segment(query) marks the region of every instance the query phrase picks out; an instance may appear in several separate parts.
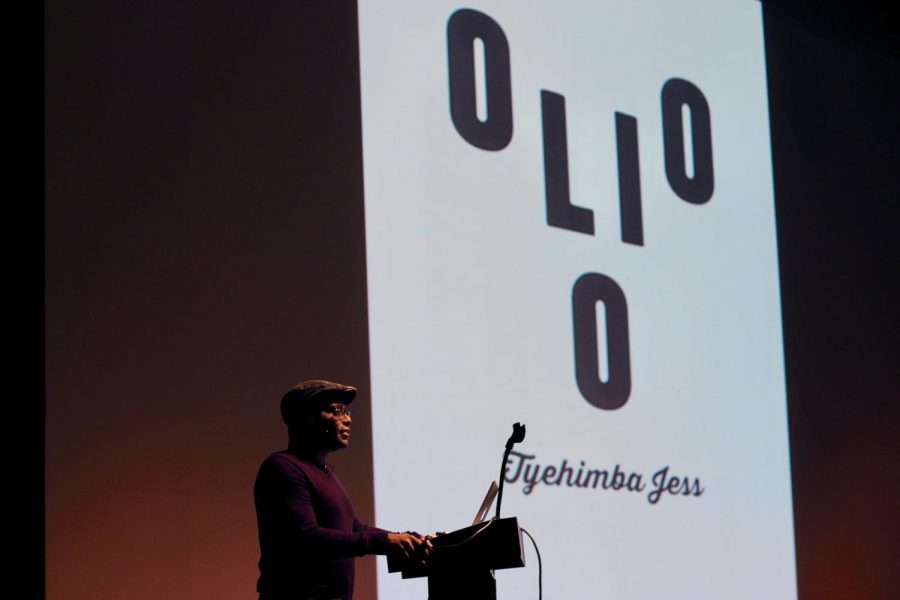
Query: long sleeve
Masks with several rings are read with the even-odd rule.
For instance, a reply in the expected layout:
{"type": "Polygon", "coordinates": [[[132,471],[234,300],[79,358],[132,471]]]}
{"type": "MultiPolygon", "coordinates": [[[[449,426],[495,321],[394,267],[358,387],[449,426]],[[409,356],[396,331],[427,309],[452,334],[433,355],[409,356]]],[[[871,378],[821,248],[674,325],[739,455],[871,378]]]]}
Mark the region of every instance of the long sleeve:
{"type": "Polygon", "coordinates": [[[288,458],[281,457],[273,462],[279,477],[283,478],[285,489],[284,499],[288,525],[292,530],[297,543],[303,544],[313,551],[329,557],[340,558],[387,552],[387,531],[363,524],[355,517],[348,495],[332,470],[317,471],[299,466],[288,458]]]}
{"type": "Polygon", "coordinates": [[[258,591],[278,596],[352,598],[355,557],[366,554],[387,553],[389,532],[361,523],[355,516],[349,497],[336,475],[329,467],[285,451],[272,454],[263,462],[256,479],[254,494],[259,529],[260,551],[258,591]]]}

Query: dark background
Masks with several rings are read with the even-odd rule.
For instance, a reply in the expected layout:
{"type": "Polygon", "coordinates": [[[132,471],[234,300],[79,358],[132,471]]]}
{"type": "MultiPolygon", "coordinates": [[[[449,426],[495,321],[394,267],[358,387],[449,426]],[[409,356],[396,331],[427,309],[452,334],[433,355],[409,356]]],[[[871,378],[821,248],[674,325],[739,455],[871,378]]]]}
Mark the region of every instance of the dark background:
{"type": "MultiPolygon", "coordinates": [[[[29,420],[45,430],[31,454],[37,458],[33,490],[44,493],[46,508],[34,520],[47,531],[32,553],[51,598],[252,598],[258,553],[250,489],[259,461],[286,441],[276,407],[281,393],[298,379],[315,376],[357,383],[363,392],[354,407],[354,447],[335,459],[363,519],[371,519],[371,435],[368,414],[368,364],[356,16],[354,2],[59,2],[45,4],[44,43],[44,348],[45,411],[29,420]]],[[[898,162],[900,58],[896,46],[896,13],[883,2],[810,3],[769,0],[764,5],[792,460],[798,581],[800,600],[893,597],[899,499],[896,312],[898,162]]],[[[359,565],[358,598],[371,598],[374,577],[371,558],[359,565]]]]}
{"type": "Polygon", "coordinates": [[[896,551],[900,489],[897,480],[900,451],[897,402],[900,396],[897,344],[898,204],[900,197],[900,158],[897,151],[900,128],[900,69],[896,14],[881,3],[808,3],[768,1],[764,9],[786,363],[799,595],[801,599],[888,598],[897,594],[896,551]]]}

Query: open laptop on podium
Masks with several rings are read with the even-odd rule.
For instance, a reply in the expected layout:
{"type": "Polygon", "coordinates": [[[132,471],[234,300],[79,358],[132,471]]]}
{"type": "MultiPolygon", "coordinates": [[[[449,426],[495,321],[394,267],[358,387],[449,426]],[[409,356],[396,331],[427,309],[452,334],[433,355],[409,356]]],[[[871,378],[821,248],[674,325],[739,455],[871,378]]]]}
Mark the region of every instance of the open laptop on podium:
{"type": "MultiPolygon", "coordinates": [[[[471,525],[453,532],[440,532],[427,536],[432,545],[431,554],[424,563],[419,559],[410,560],[396,555],[388,555],[388,572],[401,572],[403,579],[428,576],[431,589],[435,577],[441,580],[464,578],[474,572],[489,573],[496,569],[512,568],[524,566],[524,551],[520,530],[516,518],[488,518],[489,511],[498,493],[497,481],[492,481],[471,525]]],[[[432,591],[429,597],[439,598],[432,591]]]]}
{"type": "MultiPolygon", "coordinates": [[[[500,485],[492,481],[471,526],[447,533],[437,533],[428,537],[431,543],[431,550],[427,555],[408,557],[388,554],[388,572],[401,572],[403,579],[428,576],[429,600],[496,600],[495,570],[520,567],[525,565],[521,530],[515,517],[499,518],[502,495],[502,480],[500,485]],[[487,519],[488,512],[496,497],[498,506],[496,517],[487,519]]],[[[526,426],[516,423],[513,427],[513,434],[507,442],[501,469],[501,477],[513,444],[523,440],[526,426]]]]}
{"type": "Polygon", "coordinates": [[[497,495],[499,487],[496,481],[492,481],[481,505],[471,525],[476,525],[484,521],[497,495]]]}

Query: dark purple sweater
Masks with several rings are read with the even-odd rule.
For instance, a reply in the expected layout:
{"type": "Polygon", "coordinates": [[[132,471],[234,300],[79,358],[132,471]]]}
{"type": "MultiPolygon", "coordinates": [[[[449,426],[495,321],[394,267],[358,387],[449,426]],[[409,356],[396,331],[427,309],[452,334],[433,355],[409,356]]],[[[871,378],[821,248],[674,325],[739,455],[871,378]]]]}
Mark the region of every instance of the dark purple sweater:
{"type": "Polygon", "coordinates": [[[257,586],[262,598],[296,598],[351,599],[353,594],[354,556],[387,553],[387,531],[365,525],[357,520],[347,493],[331,467],[320,464],[313,459],[300,457],[286,450],[269,455],[260,468],[254,489],[261,553],[259,565],[260,575],[257,586]]]}

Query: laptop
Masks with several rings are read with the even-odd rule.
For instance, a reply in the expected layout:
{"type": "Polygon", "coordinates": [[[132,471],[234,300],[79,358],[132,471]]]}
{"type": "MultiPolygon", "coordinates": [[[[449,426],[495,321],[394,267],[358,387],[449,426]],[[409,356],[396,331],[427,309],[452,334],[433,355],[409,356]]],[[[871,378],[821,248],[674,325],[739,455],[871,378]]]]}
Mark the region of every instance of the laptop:
{"type": "Polygon", "coordinates": [[[473,521],[472,525],[477,525],[485,520],[489,511],[498,492],[498,485],[496,481],[492,481],[481,505],[473,521]]]}

